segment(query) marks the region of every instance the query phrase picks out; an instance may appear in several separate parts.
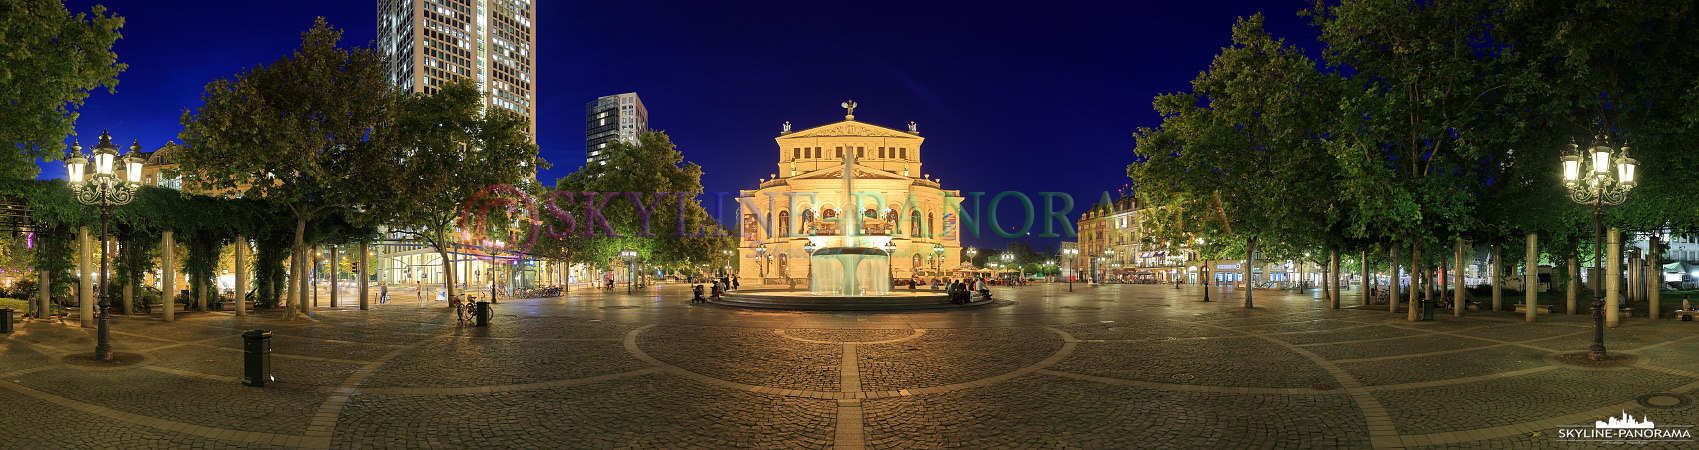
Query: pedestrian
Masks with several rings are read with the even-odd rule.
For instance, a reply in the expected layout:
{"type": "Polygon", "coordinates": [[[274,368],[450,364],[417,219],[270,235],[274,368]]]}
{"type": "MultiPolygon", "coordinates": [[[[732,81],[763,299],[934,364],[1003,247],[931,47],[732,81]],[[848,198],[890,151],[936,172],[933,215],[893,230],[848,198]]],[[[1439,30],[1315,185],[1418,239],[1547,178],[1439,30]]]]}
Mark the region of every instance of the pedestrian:
{"type": "Polygon", "coordinates": [[[985,299],[989,299],[990,297],[989,291],[988,287],[983,278],[979,278],[976,282],[974,289],[980,293],[985,299]]]}
{"type": "Polygon", "coordinates": [[[731,290],[737,290],[740,286],[740,282],[738,276],[734,275],[731,280],[731,290]]]}
{"type": "Polygon", "coordinates": [[[388,301],[388,295],[387,282],[383,282],[385,283],[380,283],[379,295],[379,304],[382,305],[388,301]]]}

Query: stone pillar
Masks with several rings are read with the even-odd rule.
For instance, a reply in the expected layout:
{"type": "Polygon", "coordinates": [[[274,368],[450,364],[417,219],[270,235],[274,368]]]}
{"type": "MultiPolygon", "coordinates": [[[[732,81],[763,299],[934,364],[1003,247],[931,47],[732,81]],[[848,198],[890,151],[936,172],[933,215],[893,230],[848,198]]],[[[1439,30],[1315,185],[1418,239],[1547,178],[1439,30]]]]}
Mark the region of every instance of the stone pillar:
{"type": "Polygon", "coordinates": [[[1628,255],[1626,259],[1626,266],[1624,267],[1625,279],[1623,302],[1624,305],[1632,304],[1640,299],[1640,290],[1641,284],[1640,269],[1641,265],[1639,256],[1631,241],[1625,241],[1624,243],[1628,248],[1628,255]]]}
{"type": "Polygon", "coordinates": [[[1398,257],[1398,245],[1393,241],[1389,246],[1389,312],[1396,313],[1399,305],[1399,301],[1401,270],[1398,257]]]}
{"type": "Polygon", "coordinates": [[[48,271],[41,271],[39,274],[39,303],[36,318],[46,320],[50,315],[52,285],[51,284],[51,276],[48,271]]]}
{"type": "Polygon", "coordinates": [[[1436,266],[1436,274],[1434,280],[1437,289],[1437,293],[1434,298],[1436,310],[1436,314],[1442,312],[1438,310],[1438,301],[1445,299],[1447,295],[1446,291],[1447,287],[1451,280],[1447,270],[1448,262],[1441,258],[1436,266]]]}
{"type": "Polygon", "coordinates": [[[175,270],[176,270],[174,253],[175,247],[174,232],[169,230],[162,233],[161,252],[161,291],[164,321],[174,321],[174,296],[176,292],[175,281],[175,270]]]}
{"type": "Polygon", "coordinates": [[[359,279],[358,286],[359,308],[366,311],[369,308],[368,291],[369,278],[368,271],[368,266],[371,259],[368,250],[368,244],[362,240],[358,247],[358,259],[356,263],[357,275],[359,279]]]}
{"type": "Polygon", "coordinates": [[[1661,292],[1663,285],[1663,273],[1661,262],[1662,257],[1660,237],[1657,233],[1653,233],[1649,239],[1647,258],[1648,268],[1647,273],[1648,286],[1647,299],[1649,310],[1648,317],[1654,319],[1661,318],[1661,292]]]}
{"type": "Polygon", "coordinates": [[[1536,318],[1537,297],[1539,284],[1538,279],[1538,260],[1537,233],[1528,233],[1526,239],[1526,257],[1524,273],[1525,317],[1525,322],[1534,322],[1536,318]]]}
{"type": "Polygon", "coordinates": [[[1568,270],[1569,278],[1566,291],[1568,315],[1576,315],[1578,312],[1577,298],[1579,293],[1579,279],[1578,258],[1573,256],[1568,259],[1568,270]]]}
{"type": "Polygon", "coordinates": [[[234,251],[235,295],[234,293],[235,312],[237,316],[246,316],[246,297],[248,290],[248,265],[246,261],[246,256],[249,244],[245,236],[238,235],[233,243],[235,247],[234,251]]]}
{"type": "Polygon", "coordinates": [[[93,290],[95,276],[91,268],[92,248],[88,227],[78,227],[78,269],[79,279],[78,300],[80,323],[82,327],[91,328],[95,326],[93,313],[95,302],[93,290]]]}
{"type": "Polygon", "coordinates": [[[1453,272],[1453,278],[1452,283],[1454,286],[1453,295],[1454,317],[1461,317],[1465,308],[1465,291],[1466,287],[1465,274],[1465,253],[1466,241],[1458,237],[1455,242],[1453,272]]]}
{"type": "Polygon", "coordinates": [[[1502,248],[1501,244],[1492,244],[1489,259],[1490,274],[1488,276],[1492,298],[1492,311],[1503,311],[1503,299],[1501,287],[1502,261],[1503,261],[1502,248]]]}
{"type": "Polygon", "coordinates": [[[1611,327],[1617,327],[1620,322],[1621,286],[1623,280],[1621,274],[1622,267],[1621,254],[1621,234],[1618,228],[1609,228],[1606,233],[1607,241],[1606,256],[1606,269],[1603,275],[1605,284],[1606,298],[1605,312],[1606,316],[1606,326],[1611,327]]]}
{"type": "Polygon", "coordinates": [[[339,306],[339,271],[337,250],[337,246],[332,245],[329,249],[329,260],[327,266],[329,273],[329,285],[328,290],[330,307],[334,308],[339,306]]]}
{"type": "Polygon", "coordinates": [[[315,245],[307,249],[308,253],[304,273],[304,292],[311,292],[311,307],[316,308],[319,306],[318,301],[318,289],[315,271],[319,260],[319,248],[315,245]]]}

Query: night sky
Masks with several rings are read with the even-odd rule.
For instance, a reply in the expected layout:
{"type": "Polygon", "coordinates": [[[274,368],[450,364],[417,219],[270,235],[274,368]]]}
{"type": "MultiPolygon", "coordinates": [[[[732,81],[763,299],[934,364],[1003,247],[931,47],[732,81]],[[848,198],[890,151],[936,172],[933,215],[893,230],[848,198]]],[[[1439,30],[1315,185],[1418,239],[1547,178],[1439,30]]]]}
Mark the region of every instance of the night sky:
{"type": "MultiPolygon", "coordinates": [[[[918,2],[681,2],[540,0],[538,8],[538,140],[543,156],[555,166],[538,177],[547,184],[583,166],[585,104],[602,95],[637,92],[649,110],[652,129],[666,131],[687,159],[704,167],[703,185],[708,192],[754,189],[759,179],[779,172],[774,140],[786,120],[799,130],[842,120],[841,101],[854,99],[858,121],[901,130],[913,120],[924,138],[922,171],[942,180],[946,189],[987,192],[1019,191],[1039,201],[1038,192],[1059,191],[1074,196],[1073,218],[1103,195],[1126,184],[1136,128],[1161,123],[1150,103],[1159,94],[1190,90],[1190,82],[1230,40],[1230,26],[1237,18],[1263,12],[1271,33],[1311,49],[1315,59],[1313,31],[1297,13],[1307,1],[1061,2],[1032,1],[918,2]]],[[[128,20],[114,50],[130,68],[120,75],[116,94],[96,89],[80,109],[76,138],[91,146],[104,128],[124,147],[137,138],[148,152],[178,137],[182,111],[198,107],[205,84],[288,54],[318,15],[345,31],[343,46],[369,46],[376,34],[376,1],[271,1],[67,1],[71,12],[86,12],[96,2],[128,20]]],[[[967,244],[999,249],[1007,242],[986,230],[967,244]]],[[[1022,214],[1014,201],[1006,201],[1001,221],[1018,227],[1022,214]]],[[[43,178],[63,178],[61,162],[41,162],[43,178]]],[[[1059,239],[1026,238],[1041,252],[1059,239]]]]}

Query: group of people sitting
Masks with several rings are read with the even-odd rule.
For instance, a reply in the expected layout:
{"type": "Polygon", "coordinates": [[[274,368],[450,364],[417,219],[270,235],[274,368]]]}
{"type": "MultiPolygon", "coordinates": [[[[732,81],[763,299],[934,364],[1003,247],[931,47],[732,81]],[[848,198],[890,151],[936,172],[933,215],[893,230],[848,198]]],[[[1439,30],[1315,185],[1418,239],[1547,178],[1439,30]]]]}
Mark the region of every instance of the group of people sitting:
{"type": "Polygon", "coordinates": [[[972,293],[977,291],[983,300],[992,300],[987,281],[983,278],[973,278],[971,286],[967,279],[958,279],[953,281],[948,279],[934,280],[931,286],[934,290],[946,287],[952,303],[959,304],[965,304],[973,302],[972,293]]]}

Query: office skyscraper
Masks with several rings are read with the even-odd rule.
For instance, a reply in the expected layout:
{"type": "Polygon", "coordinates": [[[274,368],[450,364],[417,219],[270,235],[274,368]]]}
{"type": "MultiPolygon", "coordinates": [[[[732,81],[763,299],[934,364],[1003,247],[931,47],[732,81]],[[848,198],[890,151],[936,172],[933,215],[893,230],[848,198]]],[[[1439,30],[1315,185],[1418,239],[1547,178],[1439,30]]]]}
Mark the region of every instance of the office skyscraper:
{"type": "Polygon", "coordinates": [[[534,23],[536,5],[530,0],[378,0],[378,48],[386,60],[392,84],[412,92],[434,93],[447,81],[468,78],[476,78],[484,95],[486,106],[512,110],[531,120],[530,134],[534,137],[536,132],[535,79],[536,36],[534,23]]]}
{"type": "Polygon", "coordinates": [[[648,130],[648,117],[646,109],[636,92],[601,97],[596,101],[588,103],[586,109],[586,167],[606,164],[606,156],[602,152],[609,142],[617,139],[634,143],[640,135],[648,130]]]}

